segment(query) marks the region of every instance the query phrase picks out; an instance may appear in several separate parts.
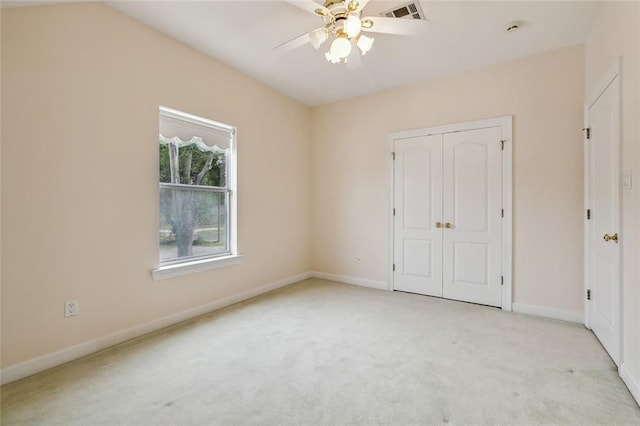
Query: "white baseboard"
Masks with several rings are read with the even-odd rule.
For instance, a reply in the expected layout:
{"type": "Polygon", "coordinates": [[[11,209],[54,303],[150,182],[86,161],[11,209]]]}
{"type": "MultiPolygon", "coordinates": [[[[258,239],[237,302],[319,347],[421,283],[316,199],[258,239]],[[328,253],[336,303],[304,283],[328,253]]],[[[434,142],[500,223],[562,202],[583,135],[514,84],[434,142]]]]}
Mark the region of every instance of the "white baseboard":
{"type": "MultiPolygon", "coordinates": [[[[512,308],[513,312],[544,317],[554,319],[577,323],[584,324],[584,315],[581,313],[566,311],[545,307],[517,303],[513,303],[512,308]]],[[[311,277],[348,284],[383,290],[389,290],[388,282],[358,278],[315,271],[311,271],[311,277]]]]}
{"type": "Polygon", "coordinates": [[[54,367],[109,347],[143,335],[178,323],[234,304],[294,283],[310,278],[312,273],[306,272],[276,282],[221,299],[181,312],[126,329],[47,354],[4,368],[0,372],[0,381],[3,385],[54,367]]]}
{"type": "Polygon", "coordinates": [[[640,378],[633,378],[630,371],[627,369],[625,364],[621,364],[619,371],[619,374],[638,404],[640,406],[640,378]]]}
{"type": "Polygon", "coordinates": [[[546,307],[517,303],[513,303],[512,308],[513,312],[544,317],[576,323],[584,324],[584,316],[582,313],[560,310],[546,307]]]}
{"type": "Polygon", "coordinates": [[[382,281],[378,281],[347,276],[330,274],[328,273],[313,271],[311,273],[312,277],[322,279],[343,283],[376,289],[383,290],[389,290],[387,282],[382,281]]]}
{"type": "Polygon", "coordinates": [[[55,352],[47,354],[4,368],[0,372],[0,384],[4,384],[12,382],[70,361],[88,355],[97,351],[96,340],[81,343],[55,352]]]}

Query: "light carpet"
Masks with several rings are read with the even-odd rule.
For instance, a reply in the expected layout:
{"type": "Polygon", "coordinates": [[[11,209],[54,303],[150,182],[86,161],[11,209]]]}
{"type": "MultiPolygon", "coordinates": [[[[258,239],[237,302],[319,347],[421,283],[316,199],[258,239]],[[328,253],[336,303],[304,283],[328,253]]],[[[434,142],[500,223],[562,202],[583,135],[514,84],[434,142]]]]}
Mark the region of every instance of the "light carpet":
{"type": "Polygon", "coordinates": [[[2,425],[378,425],[640,425],[640,409],[616,373],[616,368],[593,334],[580,325],[504,312],[498,309],[403,293],[384,292],[312,279],[192,320],[174,327],[106,350],[2,387],[2,425]]]}

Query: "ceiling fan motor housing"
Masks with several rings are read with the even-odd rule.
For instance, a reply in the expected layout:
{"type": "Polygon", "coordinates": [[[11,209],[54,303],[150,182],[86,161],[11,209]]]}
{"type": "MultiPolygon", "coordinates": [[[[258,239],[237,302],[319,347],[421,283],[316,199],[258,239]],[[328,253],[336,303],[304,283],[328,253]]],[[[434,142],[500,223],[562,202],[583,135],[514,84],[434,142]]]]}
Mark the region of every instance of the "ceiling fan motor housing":
{"type": "Polygon", "coordinates": [[[317,14],[324,18],[329,18],[333,21],[346,20],[349,14],[355,12],[360,4],[357,1],[353,0],[348,3],[344,0],[340,1],[329,0],[324,3],[324,8],[319,8],[315,10],[317,14]]]}
{"type": "MultiPolygon", "coordinates": [[[[349,17],[349,15],[356,11],[359,5],[357,1],[353,0],[348,3],[346,0],[340,1],[329,0],[325,2],[324,8],[319,8],[314,12],[323,18],[326,29],[331,32],[335,32],[337,35],[344,31],[344,25],[349,17]]],[[[361,11],[356,14],[360,17],[361,11]]]]}

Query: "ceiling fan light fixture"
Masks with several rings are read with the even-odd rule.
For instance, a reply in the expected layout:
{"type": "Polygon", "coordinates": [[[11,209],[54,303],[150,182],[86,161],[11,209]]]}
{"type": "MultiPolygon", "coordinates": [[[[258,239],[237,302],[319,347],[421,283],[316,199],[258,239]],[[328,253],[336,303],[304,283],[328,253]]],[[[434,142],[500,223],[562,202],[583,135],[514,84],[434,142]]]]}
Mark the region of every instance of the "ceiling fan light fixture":
{"type": "Polygon", "coordinates": [[[328,38],[328,34],[326,29],[324,28],[319,28],[314,30],[309,33],[310,41],[313,47],[317,50],[328,38]]]}
{"type": "Polygon", "coordinates": [[[356,45],[360,50],[363,56],[371,49],[374,41],[374,38],[366,36],[367,35],[361,34],[357,37],[356,41],[356,45]]]}
{"type": "Polygon", "coordinates": [[[335,40],[332,42],[329,53],[334,57],[341,59],[346,57],[350,54],[351,50],[351,43],[347,37],[347,35],[343,33],[339,33],[335,40]]]}
{"type": "Polygon", "coordinates": [[[360,18],[354,14],[350,14],[346,20],[344,24],[343,28],[349,38],[356,37],[361,32],[362,28],[362,24],[360,18]]]}
{"type": "Polygon", "coordinates": [[[412,35],[421,32],[424,25],[416,26],[414,21],[424,19],[417,0],[412,0],[398,8],[382,13],[382,17],[366,16],[364,10],[371,0],[286,0],[286,1],[322,18],[322,26],[301,35],[278,47],[278,50],[293,49],[305,44],[310,44],[317,50],[322,46],[327,61],[334,64],[344,62],[349,64],[348,69],[354,69],[361,65],[361,56],[365,55],[373,48],[374,38],[367,33],[374,32],[385,34],[412,35]],[[393,19],[407,16],[407,19],[393,19]]]}
{"type": "Polygon", "coordinates": [[[325,57],[327,60],[328,61],[333,64],[336,64],[340,62],[340,58],[336,57],[337,56],[332,55],[330,51],[328,51],[325,53],[325,57]]]}

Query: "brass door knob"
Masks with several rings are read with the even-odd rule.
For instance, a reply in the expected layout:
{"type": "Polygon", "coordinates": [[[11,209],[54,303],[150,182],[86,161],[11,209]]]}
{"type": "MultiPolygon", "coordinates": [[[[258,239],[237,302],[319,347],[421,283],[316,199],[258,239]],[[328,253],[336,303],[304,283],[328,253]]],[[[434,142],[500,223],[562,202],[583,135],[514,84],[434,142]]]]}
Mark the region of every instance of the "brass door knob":
{"type": "Polygon", "coordinates": [[[446,229],[450,229],[453,228],[453,224],[448,222],[447,221],[444,225],[444,226],[446,229]]]}
{"type": "Polygon", "coordinates": [[[612,235],[606,234],[603,237],[604,241],[609,242],[609,241],[613,241],[616,243],[618,243],[618,233],[616,233],[612,235]]]}
{"type": "Polygon", "coordinates": [[[438,221],[435,224],[435,228],[442,228],[442,223],[438,221]]]}

